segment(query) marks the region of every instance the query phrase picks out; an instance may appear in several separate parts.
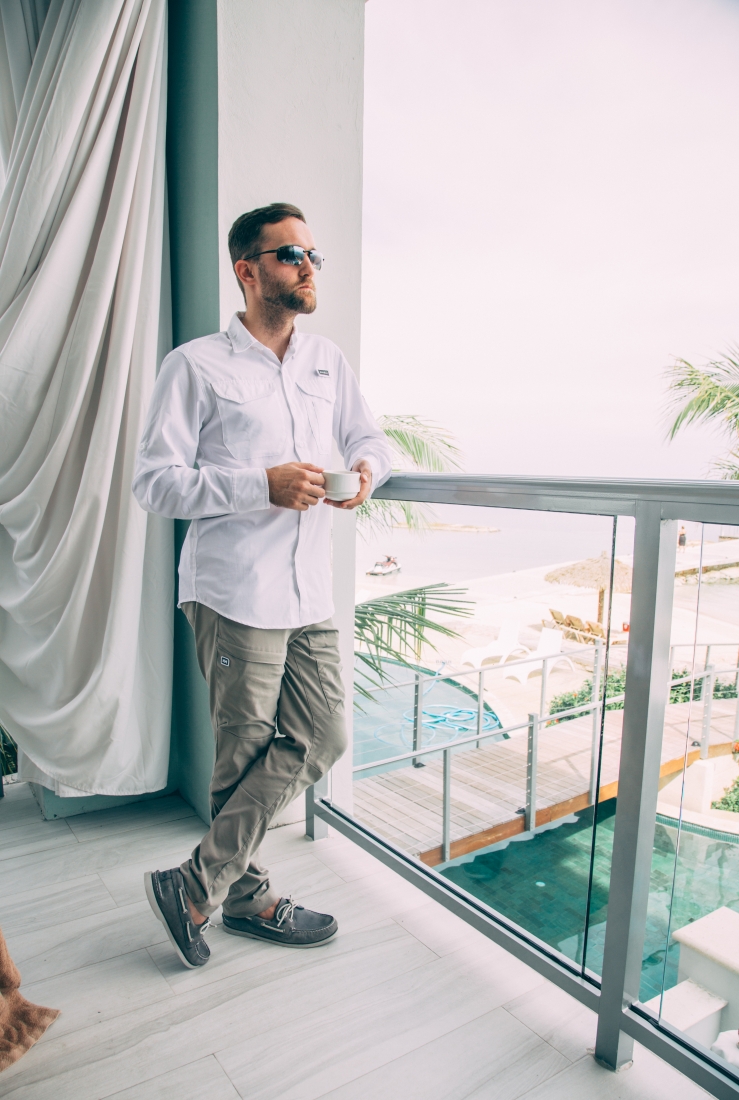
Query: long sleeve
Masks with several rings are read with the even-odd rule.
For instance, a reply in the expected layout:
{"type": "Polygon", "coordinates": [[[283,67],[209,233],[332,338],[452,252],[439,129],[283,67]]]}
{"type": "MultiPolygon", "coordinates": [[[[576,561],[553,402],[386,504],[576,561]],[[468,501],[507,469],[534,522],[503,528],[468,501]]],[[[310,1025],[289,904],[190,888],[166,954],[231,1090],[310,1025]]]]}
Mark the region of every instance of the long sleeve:
{"type": "Polygon", "coordinates": [[[372,489],[377,488],[389,478],[392,468],[392,452],[386,437],[376,422],[361,393],[357,379],[346,360],[341,356],[336,405],[335,403],[333,433],[348,470],[360,459],[368,460],[372,469],[372,489]]]}
{"type": "Polygon", "coordinates": [[[196,468],[201,427],[212,414],[212,400],[185,355],[176,349],[164,360],[155,385],[146,426],[139,448],[133,484],[134,496],[144,509],[170,518],[193,519],[248,512],[269,508],[268,484],[265,469],[204,464],[196,468]]]}

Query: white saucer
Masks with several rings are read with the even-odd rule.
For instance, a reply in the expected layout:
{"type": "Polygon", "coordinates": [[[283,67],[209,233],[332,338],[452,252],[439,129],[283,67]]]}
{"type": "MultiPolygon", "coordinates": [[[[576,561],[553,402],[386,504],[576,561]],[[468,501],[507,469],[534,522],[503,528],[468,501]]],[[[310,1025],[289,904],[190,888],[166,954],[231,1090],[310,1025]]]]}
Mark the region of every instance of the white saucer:
{"type": "Polygon", "coordinates": [[[353,499],[358,494],[358,490],[356,491],[351,491],[343,493],[333,492],[326,492],[326,498],[333,501],[339,502],[353,499]]]}

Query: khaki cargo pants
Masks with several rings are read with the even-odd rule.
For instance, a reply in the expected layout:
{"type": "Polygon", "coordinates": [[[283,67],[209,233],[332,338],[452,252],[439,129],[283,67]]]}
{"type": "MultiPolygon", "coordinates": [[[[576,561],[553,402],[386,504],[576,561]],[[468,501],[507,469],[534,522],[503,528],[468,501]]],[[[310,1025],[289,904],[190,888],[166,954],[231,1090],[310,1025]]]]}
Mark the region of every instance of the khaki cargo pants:
{"type": "Polygon", "coordinates": [[[280,898],[270,886],[268,872],[259,863],[259,848],[271,820],[308,786],[319,780],[345,751],[344,698],[338,649],[338,633],[330,620],[296,629],[259,629],[241,625],[194,601],[181,606],[194,631],[199,664],[209,688],[211,717],[216,741],[216,756],[210,791],[212,827],[181,868],[189,897],[200,912],[209,916],[221,903],[227,916],[244,917],[263,911],[280,898]]]}

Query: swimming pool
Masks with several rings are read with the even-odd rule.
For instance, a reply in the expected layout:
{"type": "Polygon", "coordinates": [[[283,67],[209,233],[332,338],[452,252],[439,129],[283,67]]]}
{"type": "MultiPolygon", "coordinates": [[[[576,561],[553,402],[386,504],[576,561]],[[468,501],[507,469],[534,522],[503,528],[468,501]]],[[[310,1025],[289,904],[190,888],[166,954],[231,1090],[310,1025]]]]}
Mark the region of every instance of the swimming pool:
{"type": "MultiPolygon", "coordinates": [[[[592,833],[592,807],[575,815],[560,826],[526,840],[516,841],[438,870],[450,880],[577,963],[600,975],[602,965],[616,799],[599,804],[587,943],[585,929],[592,833]]],[[[739,838],[716,839],[683,828],[676,870],[677,828],[659,822],[656,828],[640,996],[644,1002],[662,991],[676,984],[680,946],[667,944],[668,928],[675,930],[725,905],[739,911],[739,838]]]]}
{"type": "MultiPolygon", "coordinates": [[[[444,680],[432,670],[420,667],[416,670],[388,660],[383,662],[384,688],[370,700],[355,694],[354,724],[354,765],[365,764],[409,752],[413,747],[415,685],[413,681],[415,670],[433,679],[424,681],[422,712],[422,748],[445,743],[476,734],[478,715],[477,695],[458,680],[444,680]]],[[[498,717],[489,704],[484,705],[483,732],[487,733],[502,727],[498,717]]]]}

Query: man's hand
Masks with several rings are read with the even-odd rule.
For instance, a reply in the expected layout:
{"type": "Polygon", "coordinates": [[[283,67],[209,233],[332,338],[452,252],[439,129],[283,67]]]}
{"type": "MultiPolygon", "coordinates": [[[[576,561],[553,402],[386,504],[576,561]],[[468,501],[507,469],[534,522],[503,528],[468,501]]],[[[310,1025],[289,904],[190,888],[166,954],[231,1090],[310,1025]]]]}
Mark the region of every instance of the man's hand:
{"type": "Polygon", "coordinates": [[[360,460],[353,466],[353,470],[360,472],[360,490],[356,497],[346,501],[335,501],[326,499],[325,504],[341,509],[347,509],[351,510],[356,508],[366,500],[370,492],[372,484],[372,472],[370,464],[365,460],[360,460]]]}
{"type": "Polygon", "coordinates": [[[323,470],[309,463],[287,463],[266,470],[269,489],[269,501],[277,506],[305,512],[310,506],[315,505],[325,496],[323,470]]]}

